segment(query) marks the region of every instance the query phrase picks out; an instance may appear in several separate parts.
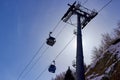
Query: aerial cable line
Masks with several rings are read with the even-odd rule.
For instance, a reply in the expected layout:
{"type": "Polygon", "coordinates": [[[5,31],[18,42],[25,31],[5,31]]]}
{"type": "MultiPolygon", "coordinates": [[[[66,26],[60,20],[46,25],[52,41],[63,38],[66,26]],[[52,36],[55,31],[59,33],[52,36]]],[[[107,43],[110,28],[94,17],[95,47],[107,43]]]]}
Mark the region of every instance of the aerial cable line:
{"type": "MultiPolygon", "coordinates": [[[[106,7],[113,1],[111,0],[101,8],[98,12],[98,13],[104,9],[106,7]]],[[[84,1],[83,5],[87,3],[89,1],[87,0],[85,1],[84,1]]]]}
{"type": "Polygon", "coordinates": [[[40,50],[41,50],[45,43],[46,42],[44,42],[37,51],[29,62],[21,72],[17,79],[18,80],[19,80],[25,71],[28,67],[33,61],[38,54],[40,50]]]}
{"type": "Polygon", "coordinates": [[[57,38],[62,32],[66,27],[67,24],[65,24],[62,28],[57,34],[55,37],[57,38]]]}
{"type": "Polygon", "coordinates": [[[37,59],[35,62],[35,63],[32,64],[30,68],[25,74],[23,77],[23,78],[27,76],[27,74],[31,71],[41,58],[49,48],[50,47],[46,47],[46,48],[42,53],[37,59]]]}
{"type": "Polygon", "coordinates": [[[50,66],[47,66],[37,77],[35,80],[38,80],[42,75],[48,68],[50,66]]]}
{"type": "MultiPolygon", "coordinates": [[[[45,43],[45,41],[40,47],[32,58],[29,62],[21,72],[18,77],[17,80],[19,80],[25,71],[28,67],[33,61],[38,54],[40,50],[41,50],[45,43]]],[[[57,28],[61,21],[61,19],[53,29],[52,32],[54,32],[56,28],[57,28]]],[[[61,31],[60,32],[61,34],[61,31]]]]}
{"type": "MultiPolygon", "coordinates": [[[[59,52],[51,63],[55,60],[57,60],[57,59],[68,46],[73,40],[75,37],[74,35],[71,40],[67,43],[63,49],[59,52]]],[[[37,77],[35,80],[38,80],[42,75],[48,68],[50,66],[47,66],[37,77]]]]}
{"type": "Polygon", "coordinates": [[[100,12],[112,2],[112,0],[111,0],[101,8],[98,12],[100,12]]]}
{"type": "MultiPolygon", "coordinates": [[[[28,72],[26,73],[24,77],[28,74],[37,63],[41,58],[43,54],[47,51],[48,48],[45,49],[45,50],[41,55],[32,66],[28,72]]],[[[66,23],[56,36],[57,38],[63,30],[67,24],[66,23]]],[[[70,42],[69,41],[69,43],[70,43],[70,42]]],[[[67,47],[67,46],[66,45],[66,47],[67,47]]],[[[61,51],[61,53],[62,53],[62,52],[61,51]]],[[[60,56],[60,53],[59,54],[60,56]]]]}
{"type": "MultiPolygon", "coordinates": [[[[33,56],[31,60],[29,62],[21,72],[18,77],[17,80],[19,80],[25,71],[35,58],[38,54],[40,50],[41,50],[45,43],[46,42],[44,42],[37,51],[33,56]]],[[[53,29],[52,32],[54,32],[56,28],[57,28],[61,21],[61,19],[53,29]]]]}
{"type": "MultiPolygon", "coordinates": [[[[25,71],[30,65],[38,54],[39,52],[45,44],[45,41],[40,47],[32,58],[22,71],[18,77],[17,80],[20,80],[21,77],[25,71]]],[[[61,20],[57,23],[57,24],[52,31],[53,33],[59,24],[60,24],[61,20]]],[[[36,64],[42,56],[48,49],[48,47],[41,55],[38,60],[38,61],[33,64],[36,64]]],[[[61,33],[65,26],[64,26],[56,36],[56,37],[59,36],[60,32],[61,33]]],[[[34,66],[32,66],[28,72],[24,75],[24,78],[27,74],[28,73],[29,73],[34,66]]]]}
{"type": "Polygon", "coordinates": [[[52,32],[54,32],[60,23],[62,21],[60,20],[53,29],[52,32]]]}
{"type": "Polygon", "coordinates": [[[74,35],[72,38],[65,46],[58,54],[55,58],[54,60],[56,60],[62,53],[72,41],[75,37],[74,35]]]}
{"type": "MultiPolygon", "coordinates": [[[[25,77],[32,69],[38,62],[42,57],[49,48],[48,46],[41,54],[39,57],[31,67],[29,70],[30,71],[26,71],[28,72],[22,77],[25,77]]],[[[57,37],[58,37],[65,27],[66,25],[66,23],[56,36],[57,37]]]]}

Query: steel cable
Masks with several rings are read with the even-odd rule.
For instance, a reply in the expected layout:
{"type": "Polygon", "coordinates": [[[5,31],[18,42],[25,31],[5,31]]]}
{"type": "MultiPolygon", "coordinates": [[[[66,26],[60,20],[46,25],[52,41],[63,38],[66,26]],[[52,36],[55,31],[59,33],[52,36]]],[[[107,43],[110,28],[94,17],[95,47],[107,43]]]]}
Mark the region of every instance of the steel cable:
{"type": "MultiPolygon", "coordinates": [[[[72,38],[65,46],[57,55],[54,59],[54,60],[58,60],[57,59],[63,52],[67,47],[73,40],[75,37],[74,35],[72,38]]],[[[38,80],[42,75],[48,68],[50,66],[47,66],[37,77],[35,80],[38,80]]],[[[52,62],[51,61],[51,63],[52,63],[52,62]]]]}

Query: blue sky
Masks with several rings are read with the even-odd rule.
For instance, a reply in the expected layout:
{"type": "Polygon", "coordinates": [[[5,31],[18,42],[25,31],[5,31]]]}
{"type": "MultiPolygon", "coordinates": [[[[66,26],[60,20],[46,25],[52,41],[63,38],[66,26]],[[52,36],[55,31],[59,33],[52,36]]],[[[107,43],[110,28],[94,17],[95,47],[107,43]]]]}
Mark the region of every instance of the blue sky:
{"type": "MultiPolygon", "coordinates": [[[[53,30],[53,29],[60,19],[64,14],[68,8],[67,4],[72,2],[73,4],[74,0],[44,0],[0,0],[0,52],[0,80],[16,80],[20,73],[24,68],[29,61],[42,44],[44,42],[45,42],[48,37],[49,32],[53,30]]],[[[101,34],[108,33],[112,31],[113,29],[117,27],[117,23],[120,19],[119,18],[120,10],[119,12],[120,4],[119,6],[120,2],[119,0],[113,0],[111,4],[104,9],[86,26],[84,30],[82,30],[83,34],[82,33],[83,39],[84,56],[85,62],[86,64],[90,64],[91,60],[92,51],[95,46],[99,47],[101,39],[101,34]]],[[[56,43],[53,47],[49,47],[48,49],[35,66],[30,72],[30,73],[23,78],[20,78],[20,80],[34,80],[43,70],[43,69],[47,67],[55,57],[63,48],[68,41],[74,36],[73,31],[75,28],[70,25],[66,25],[62,32],[61,33],[57,38],[57,42],[56,43]]],[[[57,70],[55,74],[51,74],[46,70],[44,74],[38,79],[41,80],[49,80],[57,74],[58,74],[66,70],[68,66],[71,66],[73,58],[74,59],[75,59],[76,53],[75,45],[76,37],[58,58],[57,58],[56,62],[57,70]]],[[[88,0],[88,1],[84,6],[89,8],[90,9],[94,9],[99,10],[102,6],[108,2],[108,0],[91,0],[93,1],[88,0]]],[[[57,29],[53,32],[53,36],[54,36],[64,27],[65,23],[61,22],[57,29]]],[[[45,49],[45,48],[49,46],[45,44],[39,53],[39,55],[35,58],[37,59],[40,55],[45,49]]],[[[82,3],[86,0],[78,0],[82,3]]],[[[34,60],[33,63],[35,62],[34,60]]]]}

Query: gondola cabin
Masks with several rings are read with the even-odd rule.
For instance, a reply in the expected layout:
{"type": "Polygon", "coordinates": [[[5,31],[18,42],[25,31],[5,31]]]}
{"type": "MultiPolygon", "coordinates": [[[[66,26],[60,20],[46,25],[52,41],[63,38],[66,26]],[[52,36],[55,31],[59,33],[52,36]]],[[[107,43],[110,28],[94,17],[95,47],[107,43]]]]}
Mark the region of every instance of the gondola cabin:
{"type": "Polygon", "coordinates": [[[53,46],[55,44],[56,40],[55,38],[51,36],[52,32],[50,32],[49,35],[49,37],[46,42],[48,45],[53,46]]]}
{"type": "Polygon", "coordinates": [[[56,40],[54,37],[50,37],[48,38],[46,43],[51,46],[53,46],[55,44],[56,40]]]}
{"type": "Polygon", "coordinates": [[[49,72],[54,73],[55,73],[56,69],[56,66],[52,64],[51,64],[48,69],[49,72]]]}
{"type": "Polygon", "coordinates": [[[52,73],[55,73],[56,69],[55,62],[54,60],[50,66],[49,65],[48,71],[52,73]]]}

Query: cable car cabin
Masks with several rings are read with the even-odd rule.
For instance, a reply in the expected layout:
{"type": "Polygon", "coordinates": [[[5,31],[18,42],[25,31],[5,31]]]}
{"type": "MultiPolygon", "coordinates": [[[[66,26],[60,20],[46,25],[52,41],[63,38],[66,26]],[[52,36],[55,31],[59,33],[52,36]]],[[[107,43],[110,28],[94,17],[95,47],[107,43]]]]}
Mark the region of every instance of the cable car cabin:
{"type": "Polygon", "coordinates": [[[55,44],[56,40],[54,37],[50,37],[48,38],[46,43],[51,46],[53,46],[55,44]]]}
{"type": "Polygon", "coordinates": [[[56,66],[53,64],[51,64],[48,69],[49,72],[54,73],[55,73],[56,69],[56,66]]]}
{"type": "Polygon", "coordinates": [[[49,35],[49,37],[46,42],[48,45],[53,46],[55,44],[56,40],[55,38],[51,36],[52,32],[50,32],[49,35]]]}

